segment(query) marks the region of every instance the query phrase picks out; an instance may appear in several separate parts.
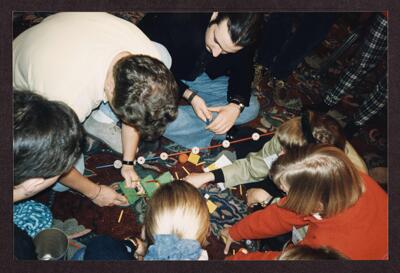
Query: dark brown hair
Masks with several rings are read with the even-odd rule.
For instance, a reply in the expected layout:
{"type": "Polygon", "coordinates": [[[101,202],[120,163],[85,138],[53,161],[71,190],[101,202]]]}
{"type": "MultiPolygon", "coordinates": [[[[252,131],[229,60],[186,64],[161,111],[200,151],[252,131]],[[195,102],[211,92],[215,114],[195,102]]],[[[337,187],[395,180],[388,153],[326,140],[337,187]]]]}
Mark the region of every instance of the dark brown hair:
{"type": "Polygon", "coordinates": [[[149,140],[161,136],[164,131],[167,124],[175,119],[177,115],[177,84],[172,73],[169,70],[162,62],[149,56],[139,55],[130,55],[119,60],[114,67],[114,80],[115,84],[114,95],[111,104],[114,111],[121,120],[137,129],[143,138],[149,140]]]}
{"type": "Polygon", "coordinates": [[[71,108],[62,102],[54,101],[50,101],[39,95],[29,91],[14,91],[13,96],[14,100],[13,139],[14,167],[14,184],[17,185],[31,178],[50,178],[56,176],[61,175],[71,169],[82,152],[83,140],[83,130],[76,114],[71,108]]]}
{"type": "Polygon", "coordinates": [[[218,12],[217,16],[214,20],[210,21],[209,25],[218,24],[226,19],[227,21],[227,25],[230,37],[233,43],[238,46],[245,47],[255,43],[260,36],[260,32],[262,25],[263,15],[260,13],[230,13],[218,12]]]}
{"type": "MultiPolygon", "coordinates": [[[[343,150],[345,146],[346,142],[341,126],[335,119],[325,114],[321,114],[313,112],[307,112],[309,128],[314,139],[315,139],[316,143],[329,144],[333,145],[343,150]]],[[[303,131],[301,117],[295,117],[283,123],[276,131],[276,135],[283,148],[287,151],[291,149],[300,147],[308,144],[303,131]]]]}

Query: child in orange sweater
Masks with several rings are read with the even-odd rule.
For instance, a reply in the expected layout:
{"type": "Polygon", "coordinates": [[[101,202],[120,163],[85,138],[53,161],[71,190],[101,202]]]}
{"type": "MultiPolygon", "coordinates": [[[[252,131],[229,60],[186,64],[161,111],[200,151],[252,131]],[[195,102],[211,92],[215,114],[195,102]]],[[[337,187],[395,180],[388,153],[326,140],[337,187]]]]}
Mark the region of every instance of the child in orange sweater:
{"type": "MultiPolygon", "coordinates": [[[[341,150],[331,146],[318,144],[312,145],[289,151],[277,159],[270,170],[270,174],[275,184],[287,193],[287,197],[283,198],[276,204],[271,205],[246,217],[232,227],[224,229],[221,235],[227,237],[225,253],[227,253],[232,242],[244,239],[256,239],[272,237],[289,232],[294,228],[299,228],[308,225],[308,231],[299,244],[315,247],[327,246],[339,251],[351,259],[364,260],[370,260],[388,259],[388,210],[387,195],[370,176],[358,171],[341,150]]],[[[234,256],[226,258],[230,260],[240,259],[255,260],[270,259],[277,256],[267,252],[256,252],[245,254],[240,252],[234,256]]]]}

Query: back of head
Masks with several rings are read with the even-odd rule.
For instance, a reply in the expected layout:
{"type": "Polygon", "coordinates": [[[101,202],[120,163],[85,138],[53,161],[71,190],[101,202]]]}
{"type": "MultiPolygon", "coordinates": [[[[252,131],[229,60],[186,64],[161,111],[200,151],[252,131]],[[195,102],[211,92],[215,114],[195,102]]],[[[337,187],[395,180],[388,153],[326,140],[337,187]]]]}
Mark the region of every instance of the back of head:
{"type": "Polygon", "coordinates": [[[309,246],[303,245],[298,245],[285,251],[279,256],[278,260],[347,260],[348,258],[334,249],[327,247],[314,248],[309,246]]]}
{"type": "Polygon", "coordinates": [[[155,235],[160,235],[173,234],[182,239],[188,239],[197,240],[200,244],[204,246],[210,225],[209,218],[209,214],[205,199],[200,194],[196,188],[190,184],[184,181],[174,181],[174,182],[162,185],[154,194],[148,204],[145,221],[146,236],[149,242],[153,244],[155,235]]]}
{"type": "Polygon", "coordinates": [[[255,43],[259,37],[262,25],[263,15],[260,13],[229,13],[219,12],[216,18],[209,23],[211,24],[216,23],[218,24],[226,19],[227,19],[227,23],[229,34],[233,43],[238,46],[245,47],[255,43]]]}
{"type": "Polygon", "coordinates": [[[14,91],[14,118],[13,123],[14,133],[13,142],[14,164],[14,184],[19,184],[30,178],[49,178],[63,174],[71,168],[81,153],[82,148],[83,132],[81,125],[76,115],[71,108],[61,102],[51,101],[29,91],[14,91]]]}
{"type": "Polygon", "coordinates": [[[279,186],[284,185],[289,188],[287,198],[282,207],[301,215],[309,215],[317,212],[326,217],[330,217],[343,211],[357,202],[364,189],[362,182],[357,170],[342,150],[330,145],[315,144],[288,151],[277,159],[272,166],[270,173],[275,183],[279,186]]]}
{"type": "Polygon", "coordinates": [[[325,144],[330,144],[344,150],[346,140],[339,123],[333,118],[325,114],[321,114],[313,112],[306,112],[301,115],[303,116],[293,118],[283,123],[277,130],[276,134],[280,143],[285,150],[301,147],[307,144],[312,144],[309,142],[325,144]],[[309,138],[312,138],[310,142],[309,138]]]}
{"type": "Polygon", "coordinates": [[[177,84],[172,73],[169,70],[162,62],[149,56],[141,55],[130,55],[119,60],[114,67],[113,75],[115,84],[114,95],[111,104],[114,111],[119,118],[124,122],[136,128],[144,139],[153,139],[161,136],[164,131],[167,124],[175,119],[177,115],[177,84]]]}

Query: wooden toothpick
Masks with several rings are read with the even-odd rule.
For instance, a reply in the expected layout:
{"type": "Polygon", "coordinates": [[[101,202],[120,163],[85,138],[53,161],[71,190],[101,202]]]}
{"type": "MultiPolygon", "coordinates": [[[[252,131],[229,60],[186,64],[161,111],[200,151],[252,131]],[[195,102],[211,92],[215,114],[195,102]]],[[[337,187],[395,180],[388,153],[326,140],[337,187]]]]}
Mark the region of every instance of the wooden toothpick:
{"type": "Polygon", "coordinates": [[[183,165],[182,168],[187,174],[188,175],[190,175],[190,173],[183,165]]]}
{"type": "Polygon", "coordinates": [[[125,210],[121,210],[118,220],[118,224],[119,223],[121,222],[124,211],[125,210]]]}

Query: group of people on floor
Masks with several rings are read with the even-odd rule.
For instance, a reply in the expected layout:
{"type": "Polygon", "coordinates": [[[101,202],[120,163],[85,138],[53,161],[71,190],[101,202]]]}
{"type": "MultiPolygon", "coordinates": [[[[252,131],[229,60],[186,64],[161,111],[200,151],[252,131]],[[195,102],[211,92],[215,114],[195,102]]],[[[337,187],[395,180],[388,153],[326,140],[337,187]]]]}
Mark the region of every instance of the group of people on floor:
{"type": "MultiPolygon", "coordinates": [[[[70,188],[79,192],[100,206],[128,205],[127,198],[108,186],[96,184],[83,176],[84,164],[82,149],[84,132],[103,141],[122,156],[121,174],[129,187],[138,187],[140,179],[134,169],[134,162],[141,139],[151,141],[163,136],[187,148],[208,146],[213,138],[222,139],[233,126],[245,123],[257,117],[260,106],[256,97],[251,91],[253,76],[253,62],[265,17],[258,13],[246,13],[148,14],[136,25],[107,13],[63,12],[52,15],[18,35],[13,42],[14,136],[14,185],[13,198],[15,205],[49,187],[59,191],[70,188]],[[182,97],[189,105],[177,105],[182,97]]],[[[364,162],[346,139],[340,125],[333,119],[323,114],[305,111],[302,115],[286,122],[279,127],[275,135],[261,150],[235,162],[230,166],[209,173],[191,174],[182,181],[176,181],[160,187],[149,202],[141,238],[114,239],[107,236],[100,236],[88,244],[83,258],[90,259],[189,260],[208,260],[207,253],[204,249],[209,231],[209,216],[206,202],[196,189],[206,183],[224,182],[228,187],[254,181],[247,195],[248,206],[261,204],[265,207],[224,230],[220,235],[226,239],[226,254],[234,241],[272,237],[301,228],[307,228],[306,233],[293,248],[280,252],[250,252],[242,250],[226,259],[292,259],[308,257],[331,259],[387,259],[388,251],[387,195],[369,176],[364,162]]],[[[19,240],[15,240],[15,254],[18,259],[33,258],[31,239],[16,225],[19,240]]],[[[380,22],[386,19],[377,13],[380,22]]]]}

